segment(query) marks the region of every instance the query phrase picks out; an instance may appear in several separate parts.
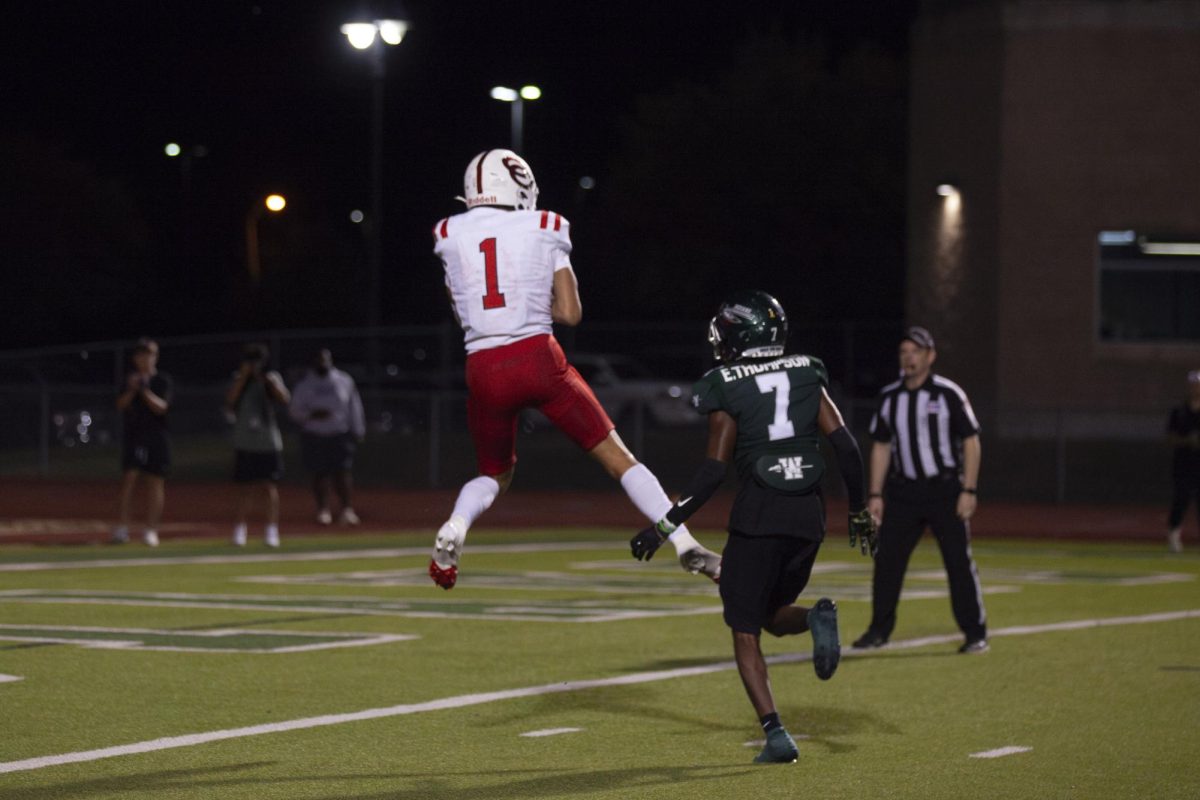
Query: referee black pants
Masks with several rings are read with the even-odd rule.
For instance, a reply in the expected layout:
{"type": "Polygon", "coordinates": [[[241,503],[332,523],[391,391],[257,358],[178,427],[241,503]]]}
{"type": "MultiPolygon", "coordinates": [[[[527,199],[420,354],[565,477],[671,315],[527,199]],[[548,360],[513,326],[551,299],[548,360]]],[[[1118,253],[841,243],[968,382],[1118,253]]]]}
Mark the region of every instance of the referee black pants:
{"type": "Polygon", "coordinates": [[[1194,494],[1197,501],[1197,514],[1200,519],[1200,470],[1180,470],[1176,469],[1173,478],[1173,490],[1170,510],[1168,517],[1168,526],[1172,529],[1181,527],[1185,514],[1194,494]]]}
{"type": "Polygon", "coordinates": [[[931,529],[939,546],[948,578],[953,612],[956,622],[969,641],[986,637],[986,618],[979,579],[970,548],[969,525],[956,514],[958,485],[923,487],[921,492],[905,491],[889,492],[885,500],[883,520],[879,532],[879,546],[874,565],[873,590],[873,610],[870,632],[889,638],[896,624],[896,611],[909,559],[927,526],[931,529]]]}

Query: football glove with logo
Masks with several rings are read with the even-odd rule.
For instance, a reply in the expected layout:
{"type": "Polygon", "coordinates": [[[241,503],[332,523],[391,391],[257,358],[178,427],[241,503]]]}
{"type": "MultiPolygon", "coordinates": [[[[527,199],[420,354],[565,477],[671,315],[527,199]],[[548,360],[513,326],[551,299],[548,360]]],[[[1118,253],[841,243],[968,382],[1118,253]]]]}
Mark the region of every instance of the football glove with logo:
{"type": "Polygon", "coordinates": [[[674,527],[661,522],[644,529],[631,538],[630,542],[632,555],[636,560],[649,561],[662,544],[666,541],[671,531],[665,530],[666,527],[674,527]]]}
{"type": "Polygon", "coordinates": [[[876,523],[868,509],[864,508],[858,512],[850,514],[848,527],[850,548],[859,546],[863,555],[869,555],[874,558],[878,549],[877,528],[876,523]]]}

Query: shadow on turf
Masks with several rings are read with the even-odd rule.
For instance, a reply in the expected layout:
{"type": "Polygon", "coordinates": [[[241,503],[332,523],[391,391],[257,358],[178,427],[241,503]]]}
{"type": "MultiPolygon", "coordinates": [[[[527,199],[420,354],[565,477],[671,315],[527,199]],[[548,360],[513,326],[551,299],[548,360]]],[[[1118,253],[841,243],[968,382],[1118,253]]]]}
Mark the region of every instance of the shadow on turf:
{"type": "Polygon", "coordinates": [[[586,771],[572,770],[466,770],[455,772],[441,770],[424,773],[403,773],[393,776],[399,786],[395,789],[365,794],[333,793],[316,800],[436,800],[441,797],[456,800],[502,800],[550,796],[585,795],[601,791],[626,791],[628,796],[637,796],[640,790],[723,779],[743,775],[762,767],[740,763],[720,765],[648,767],[586,771]],[[490,778],[502,781],[472,786],[461,786],[460,780],[486,780],[490,778]]]}
{"type": "Polygon", "coordinates": [[[87,798],[99,796],[121,797],[134,792],[156,793],[183,786],[215,785],[259,782],[257,778],[224,777],[236,772],[273,766],[276,762],[261,761],[201,768],[166,770],[107,777],[56,784],[35,788],[23,788],[19,796],[23,800],[61,800],[69,798],[87,798]],[[207,780],[205,775],[214,775],[207,780]]]}
{"type": "Polygon", "coordinates": [[[437,771],[422,773],[379,773],[324,776],[318,775],[271,775],[235,777],[229,773],[267,767],[277,767],[277,762],[253,762],[242,764],[141,773],[27,789],[19,795],[23,800],[55,800],[101,796],[123,797],[138,792],[150,796],[182,787],[217,792],[223,786],[263,784],[277,786],[283,783],[353,783],[360,780],[396,782],[397,788],[363,794],[337,791],[317,800],[432,800],[443,797],[458,800],[490,800],[593,793],[602,790],[627,789],[631,792],[644,788],[713,780],[741,775],[758,768],[749,764],[650,767],[588,771],[540,769],[437,771]],[[486,780],[490,778],[502,781],[467,787],[458,785],[460,779],[486,780]]]}
{"type": "Polygon", "coordinates": [[[703,704],[698,704],[698,713],[688,713],[686,709],[673,710],[662,707],[662,701],[658,700],[653,689],[649,687],[610,687],[584,692],[535,698],[527,711],[509,716],[483,727],[507,727],[523,720],[535,727],[549,727],[551,719],[569,725],[571,719],[582,714],[593,713],[625,718],[636,717],[666,721],[710,731],[740,731],[747,725],[716,720],[710,715],[705,717],[703,704]]]}
{"type": "Polygon", "coordinates": [[[877,715],[864,711],[850,711],[843,707],[832,706],[828,707],[782,703],[779,708],[781,718],[788,729],[798,739],[802,762],[805,752],[811,752],[812,745],[820,745],[830,753],[839,754],[852,752],[858,749],[857,745],[838,741],[838,737],[851,736],[866,732],[889,735],[902,735],[903,729],[883,721],[877,715]]]}

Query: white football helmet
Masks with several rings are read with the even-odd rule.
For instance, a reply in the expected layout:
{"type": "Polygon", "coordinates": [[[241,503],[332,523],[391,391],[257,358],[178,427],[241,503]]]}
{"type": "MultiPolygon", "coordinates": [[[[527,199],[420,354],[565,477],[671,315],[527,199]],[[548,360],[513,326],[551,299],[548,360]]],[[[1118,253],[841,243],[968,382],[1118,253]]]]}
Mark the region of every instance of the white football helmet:
{"type": "Polygon", "coordinates": [[[505,149],[493,149],[481,153],[471,160],[464,175],[464,196],[459,198],[469,209],[480,206],[510,206],[516,209],[535,209],[538,195],[538,188],[532,171],[527,163],[513,151],[505,149]]]}

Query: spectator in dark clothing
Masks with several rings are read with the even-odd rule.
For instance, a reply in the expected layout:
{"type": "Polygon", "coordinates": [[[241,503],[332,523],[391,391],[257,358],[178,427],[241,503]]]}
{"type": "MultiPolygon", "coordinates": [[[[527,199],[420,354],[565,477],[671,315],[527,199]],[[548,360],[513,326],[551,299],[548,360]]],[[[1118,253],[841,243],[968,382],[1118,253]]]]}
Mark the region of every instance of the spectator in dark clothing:
{"type": "Polygon", "coordinates": [[[127,375],[125,388],[117,398],[116,405],[123,415],[122,479],[119,496],[119,521],[112,538],[113,543],[128,543],[133,492],[140,480],[146,485],[148,494],[147,518],[142,538],[146,545],[154,547],[159,543],[158,532],[164,501],[164,484],[172,460],[167,425],[167,414],[172,401],[173,387],[170,377],[157,369],[159,349],[156,341],[144,338],[138,340],[132,353],[133,370],[127,375]]]}

